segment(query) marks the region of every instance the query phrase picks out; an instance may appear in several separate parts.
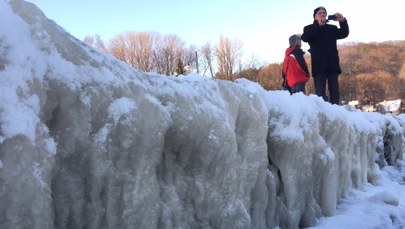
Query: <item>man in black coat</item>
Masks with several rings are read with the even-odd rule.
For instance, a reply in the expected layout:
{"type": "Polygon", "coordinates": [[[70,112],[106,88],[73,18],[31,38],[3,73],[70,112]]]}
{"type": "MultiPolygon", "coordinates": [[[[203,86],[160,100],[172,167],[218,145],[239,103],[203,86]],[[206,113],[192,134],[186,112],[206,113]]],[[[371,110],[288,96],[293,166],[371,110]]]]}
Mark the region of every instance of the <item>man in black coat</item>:
{"type": "Polygon", "coordinates": [[[308,25],[304,27],[304,31],[301,37],[302,40],[309,43],[310,49],[312,69],[312,74],[314,78],[314,82],[316,93],[319,96],[323,97],[326,102],[326,81],[328,81],[329,97],[330,97],[329,101],[333,104],[339,104],[340,95],[339,88],[338,77],[341,72],[337,47],[337,39],[341,39],[346,38],[349,34],[349,27],[346,19],[341,13],[334,13],[335,18],[331,19],[339,22],[340,29],[334,25],[327,24],[328,21],[327,16],[327,10],[323,7],[319,7],[315,9],[313,14],[314,20],[313,24],[308,25]]]}

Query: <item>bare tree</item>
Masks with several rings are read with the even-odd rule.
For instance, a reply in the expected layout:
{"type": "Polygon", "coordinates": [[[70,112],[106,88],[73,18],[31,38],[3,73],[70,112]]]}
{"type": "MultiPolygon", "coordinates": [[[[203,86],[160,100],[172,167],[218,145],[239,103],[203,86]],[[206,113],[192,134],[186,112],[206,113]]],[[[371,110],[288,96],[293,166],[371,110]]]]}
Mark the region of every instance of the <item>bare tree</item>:
{"type": "Polygon", "coordinates": [[[125,34],[118,34],[109,41],[107,48],[107,52],[113,55],[118,59],[129,64],[127,61],[126,54],[126,48],[127,50],[126,43],[126,38],[125,34]]]}
{"type": "Polygon", "coordinates": [[[111,39],[108,45],[107,52],[113,55],[133,67],[143,71],[149,72],[153,71],[161,74],[170,75],[174,75],[176,68],[176,62],[179,58],[184,63],[188,65],[193,65],[196,60],[195,53],[197,48],[193,46],[186,48],[183,41],[176,35],[168,35],[162,36],[161,34],[154,32],[126,32],[118,35],[111,39]]]}
{"type": "Polygon", "coordinates": [[[400,81],[399,77],[395,77],[390,74],[389,72],[385,71],[377,71],[373,73],[374,77],[374,81],[378,81],[381,86],[383,87],[385,96],[384,99],[389,100],[400,98],[400,81]]]}
{"type": "Polygon", "coordinates": [[[128,57],[132,66],[141,70],[148,72],[152,71],[153,64],[152,61],[152,55],[155,45],[154,41],[153,34],[144,32],[138,33],[129,33],[127,38],[129,43],[128,52],[128,57]]]}
{"type": "Polygon", "coordinates": [[[214,56],[214,52],[212,48],[210,43],[207,42],[206,44],[201,47],[201,51],[202,55],[200,59],[200,62],[202,66],[203,70],[202,75],[206,75],[208,73],[212,77],[214,77],[214,71],[213,64],[214,56]]]}
{"type": "Polygon", "coordinates": [[[272,89],[273,90],[279,90],[281,89],[282,81],[282,68],[281,64],[271,64],[269,65],[261,68],[259,72],[258,71],[257,81],[262,87],[268,90],[272,89]]]}
{"type": "Polygon", "coordinates": [[[366,73],[361,73],[363,74],[359,74],[356,76],[357,86],[357,95],[358,101],[359,99],[362,104],[376,104],[381,101],[385,98],[385,91],[384,86],[381,85],[379,81],[374,74],[366,73]]]}
{"type": "Polygon", "coordinates": [[[152,56],[153,51],[155,47],[155,40],[154,36],[159,36],[152,33],[140,32],[126,32],[118,35],[111,39],[108,45],[107,51],[121,60],[133,67],[146,72],[152,71],[153,67],[152,56]]]}
{"type": "Polygon", "coordinates": [[[162,37],[154,53],[153,57],[154,61],[157,65],[157,72],[161,74],[170,75],[175,75],[176,63],[177,59],[183,59],[184,51],[184,42],[176,35],[167,35],[162,37]]]}
{"type": "Polygon", "coordinates": [[[217,76],[222,79],[233,80],[235,79],[234,73],[236,65],[240,61],[241,57],[241,53],[242,43],[236,40],[231,40],[221,35],[219,42],[217,45],[216,52],[217,61],[219,73],[217,76]]]}
{"type": "Polygon", "coordinates": [[[339,75],[339,85],[341,97],[341,100],[347,102],[358,100],[358,89],[357,84],[358,86],[357,79],[358,78],[354,77],[345,75],[341,75],[340,77],[339,75]]]}
{"type": "Polygon", "coordinates": [[[400,96],[405,99],[405,61],[402,65],[401,69],[399,73],[400,87],[401,94],[400,96]]]}
{"type": "Polygon", "coordinates": [[[100,35],[97,34],[93,36],[86,36],[83,40],[84,43],[99,50],[103,52],[106,52],[106,47],[103,41],[100,36],[100,35]]]}
{"type": "Polygon", "coordinates": [[[238,67],[238,71],[237,78],[244,78],[249,79],[249,80],[254,82],[258,82],[258,78],[260,70],[261,63],[259,63],[259,58],[256,56],[254,55],[253,54],[246,64],[242,63],[241,59],[240,61],[239,59],[238,67]]]}
{"type": "Polygon", "coordinates": [[[197,58],[199,58],[196,56],[197,48],[194,46],[192,45],[187,48],[184,47],[180,48],[178,54],[180,59],[181,57],[185,66],[189,66],[193,68],[198,69],[198,65],[197,67],[198,62],[197,58]]]}

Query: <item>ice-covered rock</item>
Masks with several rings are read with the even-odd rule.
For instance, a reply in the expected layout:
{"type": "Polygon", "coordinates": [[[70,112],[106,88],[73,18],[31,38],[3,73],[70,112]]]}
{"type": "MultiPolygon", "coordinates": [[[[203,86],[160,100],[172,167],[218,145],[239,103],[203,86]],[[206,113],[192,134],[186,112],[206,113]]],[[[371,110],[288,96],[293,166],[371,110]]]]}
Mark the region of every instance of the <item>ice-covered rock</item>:
{"type": "Polygon", "coordinates": [[[391,205],[396,207],[399,205],[399,201],[397,197],[392,193],[388,192],[381,192],[383,193],[378,193],[370,197],[369,198],[370,201],[377,203],[381,203],[391,205]]]}
{"type": "Polygon", "coordinates": [[[233,82],[210,79],[193,74],[178,78],[140,72],[83,44],[47,18],[35,5],[19,0],[0,2],[0,153],[0,228],[260,228],[295,228],[313,225],[318,217],[333,215],[338,201],[348,195],[351,189],[361,189],[364,184],[378,180],[378,165],[385,166],[404,156],[404,117],[352,111],[326,103],[316,96],[292,95],[279,91],[268,92],[258,85],[243,79],[233,82]]]}

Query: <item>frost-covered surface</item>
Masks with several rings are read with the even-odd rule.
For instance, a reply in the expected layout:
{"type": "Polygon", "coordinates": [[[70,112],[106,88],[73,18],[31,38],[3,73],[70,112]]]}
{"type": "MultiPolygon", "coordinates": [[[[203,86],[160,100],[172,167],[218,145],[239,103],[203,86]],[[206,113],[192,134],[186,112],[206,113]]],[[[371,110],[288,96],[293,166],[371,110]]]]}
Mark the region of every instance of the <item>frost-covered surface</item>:
{"type": "MultiPolygon", "coordinates": [[[[136,71],[110,56],[104,55],[82,44],[44,16],[34,5],[21,1],[10,1],[11,8],[4,0],[0,5],[0,126],[0,228],[264,228],[296,228],[327,224],[324,217],[341,213],[340,204],[359,192],[382,185],[387,177],[397,176],[399,186],[403,186],[402,159],[405,147],[405,117],[367,113],[326,103],[316,96],[292,95],[279,91],[267,92],[257,84],[241,79],[234,83],[204,78],[194,74],[177,78],[136,71]]],[[[385,226],[405,226],[405,212],[400,193],[379,191],[365,201],[389,208],[390,214],[381,216],[385,226]]]]}

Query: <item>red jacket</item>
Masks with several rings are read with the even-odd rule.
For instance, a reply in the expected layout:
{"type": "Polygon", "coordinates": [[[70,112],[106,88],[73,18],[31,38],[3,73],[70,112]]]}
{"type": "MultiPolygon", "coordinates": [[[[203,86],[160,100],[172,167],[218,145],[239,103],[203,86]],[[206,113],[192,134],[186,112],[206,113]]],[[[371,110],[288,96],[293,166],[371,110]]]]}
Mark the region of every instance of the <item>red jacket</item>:
{"type": "Polygon", "coordinates": [[[298,48],[296,47],[290,47],[286,49],[285,58],[283,62],[283,72],[286,76],[288,85],[291,87],[295,86],[298,83],[306,83],[309,79],[309,75],[308,68],[303,57],[303,53],[301,49],[302,55],[297,57],[292,53],[298,48]],[[302,58],[302,60],[297,62],[297,58],[302,58]],[[301,66],[299,62],[302,62],[300,63],[306,66],[301,66]]]}

